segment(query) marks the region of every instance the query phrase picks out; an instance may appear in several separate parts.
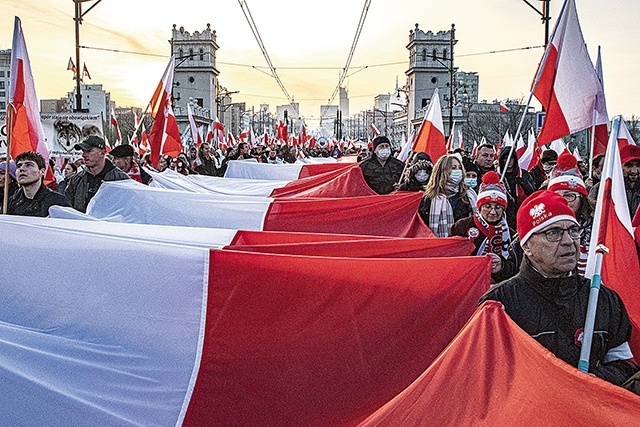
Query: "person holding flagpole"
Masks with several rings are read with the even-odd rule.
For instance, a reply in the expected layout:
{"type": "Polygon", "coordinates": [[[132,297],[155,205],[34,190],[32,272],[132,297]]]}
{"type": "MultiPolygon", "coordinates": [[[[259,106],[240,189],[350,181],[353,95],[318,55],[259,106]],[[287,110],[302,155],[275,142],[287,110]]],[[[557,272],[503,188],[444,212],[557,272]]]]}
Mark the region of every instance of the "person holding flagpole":
{"type": "MultiPolygon", "coordinates": [[[[517,275],[493,288],[481,298],[480,304],[488,300],[500,301],[508,315],[528,334],[559,358],[576,368],[580,356],[590,289],[590,280],[577,274],[580,236],[580,226],[573,211],[564,197],[550,190],[541,190],[534,193],[524,201],[517,213],[517,226],[524,258],[517,275]]],[[[631,325],[624,303],[616,292],[602,285],[599,294],[590,358],[589,373],[617,385],[622,385],[640,369],[636,364],[630,361],[633,357],[629,344],[631,333],[631,325]]]]}

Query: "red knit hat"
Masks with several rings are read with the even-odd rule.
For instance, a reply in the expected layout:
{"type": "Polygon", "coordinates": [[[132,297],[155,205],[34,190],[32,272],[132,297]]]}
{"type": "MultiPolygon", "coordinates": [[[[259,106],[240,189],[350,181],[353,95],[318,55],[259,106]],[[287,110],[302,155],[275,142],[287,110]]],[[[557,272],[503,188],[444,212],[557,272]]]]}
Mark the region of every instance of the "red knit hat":
{"type": "Polygon", "coordinates": [[[566,151],[559,156],[556,164],[551,173],[551,179],[548,185],[548,189],[552,191],[563,190],[569,190],[577,192],[585,196],[588,196],[588,192],[577,164],[577,160],[572,154],[566,151]]]}
{"type": "Polygon", "coordinates": [[[563,220],[569,220],[579,225],[572,209],[570,208],[566,199],[553,191],[547,190],[541,190],[533,193],[522,203],[517,213],[517,228],[520,239],[520,243],[524,244],[533,234],[554,223],[563,220]]]}
{"type": "Polygon", "coordinates": [[[633,145],[629,143],[620,149],[621,161],[622,164],[635,160],[640,160],[640,146],[633,145]]]}
{"type": "Polygon", "coordinates": [[[482,182],[480,185],[479,192],[476,204],[478,208],[487,203],[493,202],[502,205],[505,209],[507,206],[507,202],[506,189],[504,184],[500,182],[500,178],[498,174],[492,170],[483,175],[482,182]]]}

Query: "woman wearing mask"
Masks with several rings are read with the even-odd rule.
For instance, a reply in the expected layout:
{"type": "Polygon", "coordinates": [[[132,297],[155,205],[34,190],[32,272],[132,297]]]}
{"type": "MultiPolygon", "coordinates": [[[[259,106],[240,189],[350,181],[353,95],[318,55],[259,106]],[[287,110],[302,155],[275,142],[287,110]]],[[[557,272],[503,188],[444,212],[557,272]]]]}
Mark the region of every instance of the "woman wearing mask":
{"type": "Polygon", "coordinates": [[[507,205],[506,187],[500,182],[500,176],[495,171],[489,171],[484,175],[477,201],[477,209],[472,216],[458,220],[452,228],[451,235],[466,237],[474,243],[475,249],[472,254],[479,256],[490,255],[492,259],[492,276],[494,284],[497,280],[493,275],[501,271],[509,255],[508,251],[512,240],[511,236],[515,235],[515,231],[508,226],[506,219],[505,212],[507,205]]]}
{"type": "Polygon", "coordinates": [[[429,156],[425,153],[418,153],[416,156],[412,165],[406,169],[404,178],[398,189],[401,191],[423,191],[431,175],[433,169],[433,165],[429,156]]]}
{"type": "Polygon", "coordinates": [[[437,237],[448,237],[454,223],[459,219],[470,216],[476,208],[476,202],[477,196],[474,191],[469,189],[463,179],[465,173],[459,156],[455,155],[445,155],[438,160],[433,169],[433,173],[425,189],[425,193],[419,207],[419,215],[437,237]]]}

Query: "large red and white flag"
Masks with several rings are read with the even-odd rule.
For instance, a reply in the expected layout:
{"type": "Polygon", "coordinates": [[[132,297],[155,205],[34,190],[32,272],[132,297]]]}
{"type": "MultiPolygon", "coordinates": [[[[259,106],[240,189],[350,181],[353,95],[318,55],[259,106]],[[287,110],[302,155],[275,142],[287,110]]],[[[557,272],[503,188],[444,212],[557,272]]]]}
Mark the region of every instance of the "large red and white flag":
{"type": "Polygon", "coordinates": [[[601,154],[605,153],[608,139],[608,121],[609,123],[608,113],[606,107],[606,101],[604,93],[603,72],[600,46],[598,46],[598,53],[595,70],[601,85],[601,91],[597,94],[596,105],[594,112],[595,123],[600,123],[594,126],[593,132],[594,130],[592,153],[592,157],[601,154]]]}
{"type": "Polygon", "coordinates": [[[444,129],[438,89],[435,89],[421,126],[413,144],[412,150],[414,153],[423,152],[428,153],[434,163],[441,157],[447,154],[446,145],[446,140],[444,134],[444,129]]]}
{"type": "Polygon", "coordinates": [[[594,122],[594,118],[601,119],[594,115],[594,109],[601,108],[596,101],[598,94],[602,93],[602,88],[587,50],[578,19],[575,0],[565,0],[564,4],[552,36],[538,69],[532,90],[546,112],[545,120],[538,141],[538,145],[544,145],[554,140],[601,123],[594,122]]]}
{"type": "Polygon", "coordinates": [[[175,57],[172,56],[154,93],[150,102],[151,112],[154,122],[149,137],[151,148],[151,152],[150,159],[154,167],[157,167],[160,155],[165,153],[175,158],[182,150],[182,145],[180,135],[171,104],[171,95],[173,80],[175,61],[175,57]]]}
{"type": "Polygon", "coordinates": [[[15,16],[11,58],[9,97],[9,108],[13,108],[13,119],[11,123],[11,144],[10,155],[14,158],[21,153],[28,151],[38,152],[44,157],[48,165],[49,153],[40,118],[40,108],[37,96],[28,53],[20,19],[15,16]]]}
{"type": "Polygon", "coordinates": [[[187,106],[187,110],[189,123],[189,127],[192,140],[196,147],[200,147],[202,143],[202,139],[198,129],[197,125],[193,116],[192,106],[188,102],[187,106]]]}
{"type": "Polygon", "coordinates": [[[122,144],[122,137],[117,120],[113,111],[111,111],[111,123],[114,128],[114,130],[116,137],[116,141],[114,145],[114,147],[122,144]]]}
{"type": "Polygon", "coordinates": [[[595,252],[598,244],[603,244],[609,249],[609,253],[604,255],[601,274],[603,284],[617,291],[625,303],[633,328],[631,345],[636,355],[640,355],[640,294],[636,281],[631,278],[640,278],[640,262],[638,258],[635,244],[630,212],[628,207],[620,155],[616,142],[621,123],[621,117],[616,117],[614,121],[605,157],[594,216],[589,255],[586,270],[586,276],[591,277],[595,270],[595,252]]]}

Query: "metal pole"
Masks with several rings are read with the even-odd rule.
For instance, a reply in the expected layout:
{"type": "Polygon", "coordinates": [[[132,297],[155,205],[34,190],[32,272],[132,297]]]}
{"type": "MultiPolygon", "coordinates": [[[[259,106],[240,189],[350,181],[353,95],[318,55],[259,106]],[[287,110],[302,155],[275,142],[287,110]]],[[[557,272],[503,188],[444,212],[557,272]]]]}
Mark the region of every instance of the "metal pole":
{"type": "Polygon", "coordinates": [[[453,123],[453,103],[454,81],[454,48],[455,28],[455,24],[451,24],[450,50],[449,73],[450,74],[449,101],[449,126],[448,139],[451,135],[453,123]]]}
{"type": "Polygon", "coordinates": [[[81,0],[74,0],[75,8],[75,30],[76,52],[76,112],[81,112],[82,110],[81,80],[81,76],[80,49],[80,24],[82,19],[81,4],[81,0]]]}
{"type": "Polygon", "coordinates": [[[543,2],[543,19],[545,26],[545,44],[544,42],[545,47],[545,49],[548,44],[549,40],[549,34],[550,12],[550,0],[542,0],[543,2]]]}

